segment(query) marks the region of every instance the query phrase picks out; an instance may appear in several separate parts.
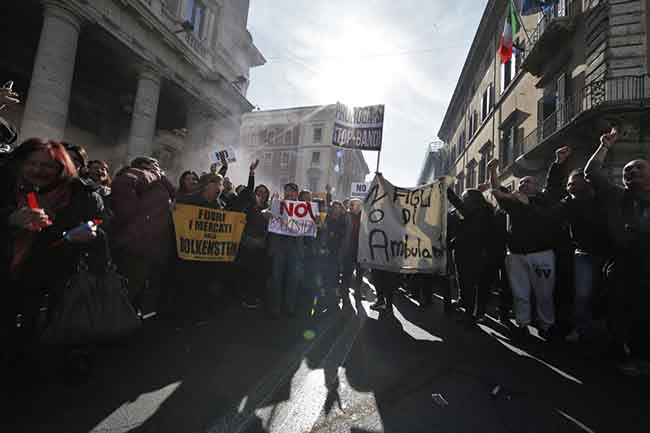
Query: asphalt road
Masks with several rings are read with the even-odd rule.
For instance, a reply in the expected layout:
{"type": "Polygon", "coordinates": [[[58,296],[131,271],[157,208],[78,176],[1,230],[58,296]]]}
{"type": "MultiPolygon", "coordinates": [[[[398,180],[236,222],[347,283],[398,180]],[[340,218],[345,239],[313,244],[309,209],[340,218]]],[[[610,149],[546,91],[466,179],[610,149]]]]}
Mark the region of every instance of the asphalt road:
{"type": "Polygon", "coordinates": [[[592,347],[576,347],[534,339],[522,343],[509,340],[508,331],[493,322],[470,331],[442,312],[440,301],[425,310],[403,296],[396,299],[393,311],[379,314],[369,309],[368,301],[355,305],[352,299],[338,312],[312,318],[308,301],[296,319],[269,320],[261,311],[243,311],[233,306],[206,323],[190,322],[180,329],[173,323],[151,319],[135,337],[121,345],[96,348],[92,378],[84,385],[70,386],[61,382],[56,350],[45,352],[29,380],[12,378],[20,384],[15,390],[8,387],[0,432],[61,433],[92,432],[101,433],[306,432],[428,432],[650,432],[647,390],[649,379],[621,377],[592,347]]]}

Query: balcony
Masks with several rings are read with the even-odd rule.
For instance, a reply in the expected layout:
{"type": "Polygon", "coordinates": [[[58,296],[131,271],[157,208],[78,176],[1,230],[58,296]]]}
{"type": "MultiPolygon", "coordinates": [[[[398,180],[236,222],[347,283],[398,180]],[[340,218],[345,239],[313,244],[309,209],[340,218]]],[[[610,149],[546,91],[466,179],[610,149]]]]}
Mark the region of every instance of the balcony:
{"type": "Polygon", "coordinates": [[[542,76],[545,63],[556,56],[559,46],[567,45],[566,43],[574,32],[576,27],[577,18],[582,12],[582,0],[560,0],[560,2],[546,9],[536,27],[533,33],[530,34],[524,45],[524,49],[522,69],[538,77],[542,76]]]}
{"type": "Polygon", "coordinates": [[[543,120],[537,129],[523,139],[523,154],[525,155],[538,148],[544,143],[562,135],[571,126],[580,124],[600,113],[608,113],[613,110],[620,112],[641,111],[650,109],[650,75],[642,75],[638,76],[627,76],[611,78],[605,78],[594,81],[566,99],[554,112],[543,120]]]}

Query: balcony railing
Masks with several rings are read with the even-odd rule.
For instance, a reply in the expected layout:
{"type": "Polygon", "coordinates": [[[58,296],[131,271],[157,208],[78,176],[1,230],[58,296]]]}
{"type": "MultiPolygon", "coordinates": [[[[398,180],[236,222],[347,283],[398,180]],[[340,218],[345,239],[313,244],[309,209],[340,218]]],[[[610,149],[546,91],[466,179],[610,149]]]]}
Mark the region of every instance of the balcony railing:
{"type": "Polygon", "coordinates": [[[558,35],[557,30],[562,30],[566,33],[568,28],[567,23],[570,24],[576,17],[582,13],[582,0],[561,0],[560,2],[545,8],[537,25],[534,31],[527,36],[523,46],[523,68],[537,76],[538,72],[540,60],[547,57],[544,52],[548,46],[554,45],[554,43],[546,43],[549,39],[553,39],[558,35]],[[561,22],[566,24],[563,26],[557,26],[561,22]]]}
{"type": "Polygon", "coordinates": [[[642,75],[640,76],[627,76],[611,78],[604,78],[593,82],[578,91],[561,103],[555,111],[544,119],[537,128],[524,138],[522,153],[527,153],[536,148],[546,140],[560,131],[585,112],[599,108],[607,108],[612,106],[629,105],[638,105],[642,107],[650,107],[650,75],[642,75]]]}

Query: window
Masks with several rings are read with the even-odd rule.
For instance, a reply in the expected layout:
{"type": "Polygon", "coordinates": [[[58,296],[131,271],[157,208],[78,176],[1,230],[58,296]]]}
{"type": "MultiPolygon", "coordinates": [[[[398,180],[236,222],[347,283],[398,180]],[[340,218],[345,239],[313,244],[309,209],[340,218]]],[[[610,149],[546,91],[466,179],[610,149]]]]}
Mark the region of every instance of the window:
{"type": "Polygon", "coordinates": [[[318,180],[314,178],[310,178],[312,179],[309,179],[309,190],[313,192],[317,192],[318,190],[318,180]]]}
{"type": "Polygon", "coordinates": [[[184,17],[185,19],[193,24],[193,33],[198,38],[203,38],[207,32],[207,10],[204,4],[197,0],[187,0],[184,17]]]}
{"type": "Polygon", "coordinates": [[[321,127],[317,127],[313,129],[313,143],[321,143],[322,141],[322,129],[321,127]]]}
{"type": "Polygon", "coordinates": [[[494,87],[492,82],[485,90],[482,95],[481,102],[481,122],[485,121],[494,105],[494,87]]]}
{"type": "Polygon", "coordinates": [[[316,165],[320,164],[320,152],[318,151],[314,151],[316,152],[312,152],[312,156],[311,163],[312,165],[316,165]]]}
{"type": "Polygon", "coordinates": [[[284,135],[284,144],[287,145],[291,145],[292,143],[292,132],[291,130],[287,130],[284,135]]]}
{"type": "Polygon", "coordinates": [[[478,115],[476,110],[473,110],[470,115],[469,118],[469,137],[473,137],[476,132],[477,132],[478,128],[478,115]]]}
{"type": "Polygon", "coordinates": [[[487,158],[485,153],[482,153],[482,156],[478,164],[478,183],[481,184],[486,182],[487,180],[487,158]]]}
{"type": "Polygon", "coordinates": [[[503,161],[502,166],[505,167],[513,163],[517,157],[521,154],[521,141],[520,136],[522,131],[515,125],[514,125],[507,128],[503,131],[501,156],[503,161]]]}
{"type": "Polygon", "coordinates": [[[268,143],[272,145],[275,144],[275,133],[273,130],[269,130],[268,135],[268,143]]]}
{"type": "Polygon", "coordinates": [[[272,165],[273,157],[273,153],[271,152],[265,152],[263,156],[263,166],[267,167],[271,167],[272,165]]]}
{"type": "Polygon", "coordinates": [[[455,186],[456,194],[461,195],[464,190],[464,173],[462,172],[458,174],[457,179],[455,186]]]}
{"type": "Polygon", "coordinates": [[[290,159],[290,153],[288,152],[281,152],[280,159],[280,167],[283,168],[288,168],[290,159]]]}
{"type": "Polygon", "coordinates": [[[476,161],[472,160],[467,166],[466,187],[467,188],[475,188],[476,186],[476,161]]]}
{"type": "Polygon", "coordinates": [[[516,48],[522,46],[518,38],[514,44],[513,53],[510,59],[505,64],[501,63],[501,94],[507,89],[509,85],[514,79],[521,68],[521,64],[523,60],[523,50],[516,48]]]}
{"type": "Polygon", "coordinates": [[[253,146],[257,146],[258,142],[258,134],[255,132],[253,132],[250,137],[250,145],[253,146]]]}
{"type": "Polygon", "coordinates": [[[459,154],[465,149],[466,141],[466,133],[464,129],[459,136],[458,149],[459,154]]]}

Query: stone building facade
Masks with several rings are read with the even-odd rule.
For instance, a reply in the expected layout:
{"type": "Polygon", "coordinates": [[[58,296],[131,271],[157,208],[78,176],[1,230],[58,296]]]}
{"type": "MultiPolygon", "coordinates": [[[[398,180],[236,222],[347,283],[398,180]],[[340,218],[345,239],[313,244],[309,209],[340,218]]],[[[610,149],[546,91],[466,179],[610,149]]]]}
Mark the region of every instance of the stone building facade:
{"type": "Polygon", "coordinates": [[[261,182],[267,183],[272,190],[279,191],[284,184],[291,181],[314,192],[325,192],[328,184],[332,189],[333,197],[341,199],[349,197],[352,182],[364,182],[369,169],[361,151],[338,148],[331,145],[334,123],[336,105],[301,107],[284,109],[255,111],[244,115],[241,130],[241,151],[250,160],[257,158],[261,161],[256,174],[261,182]]]}
{"type": "Polygon", "coordinates": [[[2,3],[0,13],[6,18],[0,32],[6,50],[0,61],[0,79],[13,81],[24,102],[4,113],[19,129],[20,140],[35,136],[61,140],[85,146],[92,158],[105,159],[116,169],[137,155],[155,155],[169,172],[176,174],[184,168],[205,169],[202,148],[219,143],[237,145],[242,114],[251,110],[253,105],[246,99],[250,68],[264,64],[265,60],[254,44],[247,28],[249,0],[22,0],[2,3]]]}
{"type": "Polygon", "coordinates": [[[522,17],[524,25],[514,37],[520,49],[509,63],[503,66],[496,52],[506,16],[508,2],[504,0],[489,0],[440,130],[439,138],[443,140],[449,156],[449,173],[457,177],[456,188],[459,192],[485,181],[486,165],[492,157],[500,160],[499,177],[502,184],[514,188],[517,177],[534,174],[542,180],[557,148],[569,144],[575,151],[570,163],[575,167],[583,166],[597,145],[599,135],[613,125],[619,125],[623,132],[622,142],[612,154],[609,166],[613,177],[618,177],[623,163],[635,157],[648,157],[650,149],[650,132],[647,127],[650,114],[650,89],[648,45],[649,9],[645,0],[561,0],[545,13],[522,17]]]}

